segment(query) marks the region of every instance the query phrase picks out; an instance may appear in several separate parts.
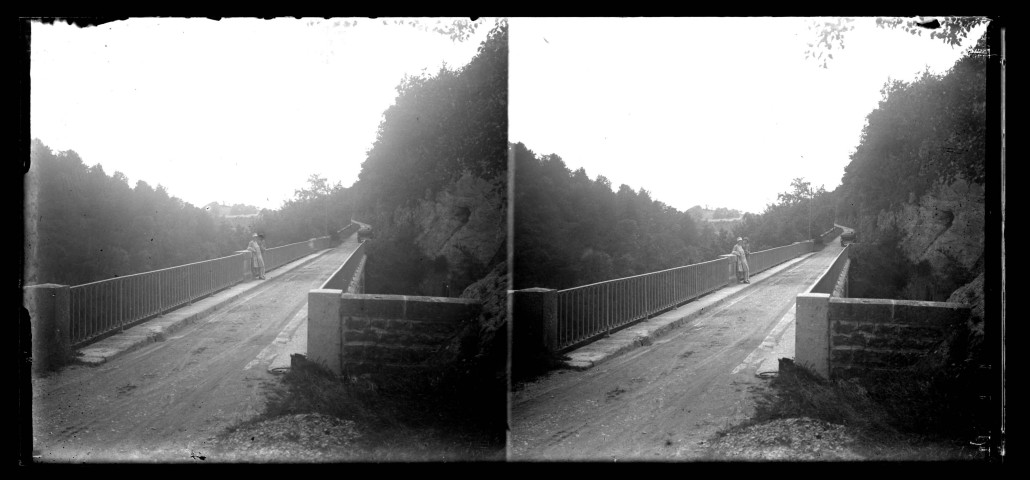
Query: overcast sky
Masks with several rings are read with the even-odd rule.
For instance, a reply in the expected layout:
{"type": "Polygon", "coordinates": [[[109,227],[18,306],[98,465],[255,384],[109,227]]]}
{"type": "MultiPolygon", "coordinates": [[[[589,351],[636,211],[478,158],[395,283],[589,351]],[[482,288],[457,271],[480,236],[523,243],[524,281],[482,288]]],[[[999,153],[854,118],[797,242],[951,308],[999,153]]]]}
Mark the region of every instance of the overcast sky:
{"type": "Polygon", "coordinates": [[[986,27],[976,28],[962,48],[952,48],[941,41],[876,27],[872,18],[857,19],[855,31],[846,35],[844,51],[836,51],[826,70],[804,56],[808,44],[817,38],[808,29],[812,19],[786,18],[689,18],[685,19],[511,19],[510,24],[509,141],[523,143],[537,154],[558,154],[572,170],[583,166],[591,179],[604,174],[616,189],[622,184],[651,191],[652,197],[683,211],[695,205],[732,208],[759,213],[776,200],[776,194],[790,189],[791,178],[802,177],[831,191],[839,184],[850,155],[858,144],[865,118],[881,99],[880,90],[888,77],[910,81],[926,68],[942,73],[952,66],[967,45],[974,44],[986,27]]]}
{"type": "Polygon", "coordinates": [[[169,193],[197,206],[216,201],[277,209],[316,173],[349,187],[357,178],[361,164],[373,143],[384,111],[395,102],[397,85],[405,74],[436,73],[444,62],[455,68],[469,63],[495,20],[487,18],[471,39],[456,43],[447,36],[404,25],[384,25],[381,20],[358,19],[355,26],[341,26],[337,20],[303,19],[258,20],[254,19],[148,19],[143,17],[81,29],[64,23],[33,25],[31,32],[31,134],[53,150],[75,150],[87,165],[101,164],[108,176],[119,170],[128,176],[131,187],[139,180],[164,185],[169,193]]]}
{"type": "MultiPolygon", "coordinates": [[[[510,19],[509,140],[524,143],[538,154],[558,153],[572,169],[584,167],[591,178],[604,174],[614,184],[648,189],[655,198],[682,210],[697,204],[759,212],[799,176],[832,190],[839,182],[868,114],[876,106],[887,77],[910,80],[927,67],[939,73],[952,66],[963,50],[936,40],[874,27],[872,18],[860,19],[826,70],[805,59],[806,44],[814,39],[809,19],[773,18],[591,19],[514,19],[510,19]]],[[[443,62],[456,67],[469,62],[489,29],[485,24],[466,42],[455,42],[441,34],[365,18],[348,27],[335,20],[171,19],[133,19],[83,29],[63,24],[33,24],[31,51],[31,134],[55,150],[75,150],[89,166],[99,162],[109,175],[121,170],[131,180],[164,185],[170,193],[198,206],[214,201],[278,208],[314,172],[349,187],[356,179],[384,112],[395,101],[397,84],[404,74],[435,73],[443,62]]],[[[980,27],[967,41],[974,42],[984,30],[980,27]]]]}

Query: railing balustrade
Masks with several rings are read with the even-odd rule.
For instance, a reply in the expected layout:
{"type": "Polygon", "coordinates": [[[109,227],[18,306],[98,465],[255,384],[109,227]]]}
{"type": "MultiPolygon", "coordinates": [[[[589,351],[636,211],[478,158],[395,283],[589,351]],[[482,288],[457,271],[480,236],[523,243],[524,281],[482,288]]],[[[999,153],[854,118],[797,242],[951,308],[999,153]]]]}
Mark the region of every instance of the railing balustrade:
{"type": "MultiPolygon", "coordinates": [[[[251,277],[251,255],[244,251],[229,256],[69,287],[69,333],[72,346],[77,347],[112,332],[179,307],[236,284],[251,277]]],[[[268,249],[263,253],[267,271],[279,267],[314,252],[330,247],[330,237],[319,237],[310,240],[268,249]]]]}
{"type": "Polygon", "coordinates": [[[752,275],[804,254],[813,251],[813,241],[805,241],[792,244],[751,253],[748,257],[748,261],[749,273],[752,275]]]}
{"type": "Polygon", "coordinates": [[[729,280],[728,274],[731,263],[727,258],[705,262],[557,291],[558,348],[563,351],[579,343],[642,319],[655,315],[725,286],[729,280]]]}
{"type": "MultiPolygon", "coordinates": [[[[669,310],[727,285],[734,276],[735,260],[731,255],[716,260],[562,290],[557,291],[557,324],[558,350],[563,351],[603,334],[669,310]]],[[[748,262],[751,275],[812,251],[813,241],[805,241],[752,253],[748,262]]]]}
{"type": "Polygon", "coordinates": [[[79,285],[70,287],[70,341],[76,346],[129,324],[157,315],[238,283],[249,274],[249,254],[238,253],[230,256],[79,285]]]}

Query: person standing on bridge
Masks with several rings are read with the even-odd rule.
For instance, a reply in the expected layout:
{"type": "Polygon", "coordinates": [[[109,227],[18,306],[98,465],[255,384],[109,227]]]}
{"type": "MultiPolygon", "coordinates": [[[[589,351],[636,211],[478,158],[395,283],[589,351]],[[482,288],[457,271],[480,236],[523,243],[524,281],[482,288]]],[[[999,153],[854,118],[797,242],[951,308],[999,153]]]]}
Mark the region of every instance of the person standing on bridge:
{"type": "Polygon", "coordinates": [[[743,245],[743,239],[739,236],[735,245],[731,253],[737,257],[737,266],[739,271],[743,272],[743,278],[742,282],[749,284],[749,271],[747,261],[747,253],[743,245]]]}
{"type": "Polygon", "coordinates": [[[263,238],[260,234],[255,233],[248,245],[247,250],[251,252],[252,258],[252,273],[256,279],[265,279],[265,265],[263,259],[263,255],[264,247],[262,243],[263,238]]]}

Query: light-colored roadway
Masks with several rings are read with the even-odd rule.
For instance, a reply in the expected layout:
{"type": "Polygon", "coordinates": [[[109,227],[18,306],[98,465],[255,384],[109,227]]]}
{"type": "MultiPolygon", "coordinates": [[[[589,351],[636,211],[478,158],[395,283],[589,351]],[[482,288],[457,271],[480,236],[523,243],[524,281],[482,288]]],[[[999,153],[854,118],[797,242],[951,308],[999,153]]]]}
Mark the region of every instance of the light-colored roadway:
{"type": "Polygon", "coordinates": [[[117,357],[97,367],[72,366],[50,376],[33,380],[33,445],[38,461],[189,461],[209,454],[212,437],[230,424],[253,417],[263,409],[266,386],[276,378],[267,368],[286,343],[287,338],[306,322],[307,292],[318,287],[337,269],[358,244],[353,234],[344,244],[294,269],[270,273],[263,284],[211,315],[181,329],[164,340],[117,357]]]}
{"type": "Polygon", "coordinates": [[[791,267],[748,288],[704,315],[656,340],[653,344],[619,356],[586,371],[561,370],[512,392],[512,429],[510,451],[512,460],[705,460],[705,444],[718,430],[740,422],[753,412],[756,395],[767,386],[768,380],[756,375],[772,356],[783,352],[776,346],[793,340],[793,310],[796,295],[809,289],[842,249],[835,238],[822,250],[791,267]]]}

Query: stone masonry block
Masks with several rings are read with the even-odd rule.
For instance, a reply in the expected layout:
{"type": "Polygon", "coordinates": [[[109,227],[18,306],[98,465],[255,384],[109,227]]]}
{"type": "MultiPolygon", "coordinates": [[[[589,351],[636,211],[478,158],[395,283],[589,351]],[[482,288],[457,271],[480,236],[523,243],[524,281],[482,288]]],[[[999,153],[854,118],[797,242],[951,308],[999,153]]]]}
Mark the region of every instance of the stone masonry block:
{"type": "Polygon", "coordinates": [[[895,342],[894,337],[887,335],[879,335],[868,338],[866,346],[879,349],[882,348],[889,348],[893,346],[895,342]]]}
{"type": "Polygon", "coordinates": [[[423,345],[428,346],[439,345],[449,338],[445,335],[434,335],[408,331],[404,332],[395,330],[386,331],[378,335],[377,341],[381,344],[386,344],[404,346],[408,346],[423,345]]]}
{"type": "Polygon", "coordinates": [[[852,349],[832,348],[830,356],[830,363],[833,367],[835,369],[841,366],[852,364],[853,351],[852,349]]]}
{"type": "Polygon", "coordinates": [[[906,338],[910,337],[927,338],[935,338],[939,337],[943,338],[943,329],[927,325],[910,325],[892,323],[888,324],[877,325],[876,334],[891,338],[906,338]]]}
{"type": "Polygon", "coordinates": [[[367,329],[365,330],[350,330],[346,332],[346,337],[349,342],[369,342],[373,343],[380,342],[381,334],[371,329],[367,329]]]}
{"type": "Polygon", "coordinates": [[[406,317],[400,317],[411,320],[452,323],[459,323],[473,319],[478,316],[481,309],[481,302],[473,299],[438,297],[409,297],[406,317]]]}
{"type": "Polygon", "coordinates": [[[833,334],[831,337],[831,346],[853,345],[850,343],[851,335],[833,334]]]}
{"type": "Polygon", "coordinates": [[[966,322],[970,314],[970,307],[966,305],[957,303],[910,301],[900,300],[896,302],[894,314],[894,322],[903,324],[916,325],[931,325],[943,327],[948,327],[966,322]]]}
{"type": "Polygon", "coordinates": [[[851,333],[857,330],[857,324],[850,322],[844,322],[837,320],[832,323],[833,327],[832,332],[836,334],[842,335],[846,335],[851,333]]]}
{"type": "Polygon", "coordinates": [[[369,342],[359,342],[355,341],[346,343],[345,345],[343,357],[345,365],[355,362],[364,362],[367,356],[366,351],[367,345],[372,344],[369,342]]]}
{"type": "Polygon", "coordinates": [[[406,317],[407,295],[349,294],[345,293],[341,297],[341,314],[359,317],[387,319],[406,317]]]}
{"type": "Polygon", "coordinates": [[[447,323],[422,321],[396,321],[391,323],[391,326],[396,325],[398,329],[414,333],[438,336],[444,336],[448,335],[456,330],[456,325],[447,323]]]}
{"type": "Polygon", "coordinates": [[[370,327],[370,322],[368,318],[362,317],[348,316],[344,315],[344,324],[347,330],[364,330],[370,327]]]}
{"type": "Polygon", "coordinates": [[[417,346],[377,345],[366,345],[364,363],[383,363],[408,364],[421,362],[427,359],[436,349],[431,347],[417,346]]]}
{"type": "Polygon", "coordinates": [[[891,322],[894,300],[832,297],[830,301],[830,319],[856,323],[882,323],[891,322]]]}
{"type": "Polygon", "coordinates": [[[860,350],[854,350],[852,358],[852,365],[856,366],[860,365],[865,366],[878,366],[887,365],[886,351],[877,349],[862,349],[860,350]]]}

